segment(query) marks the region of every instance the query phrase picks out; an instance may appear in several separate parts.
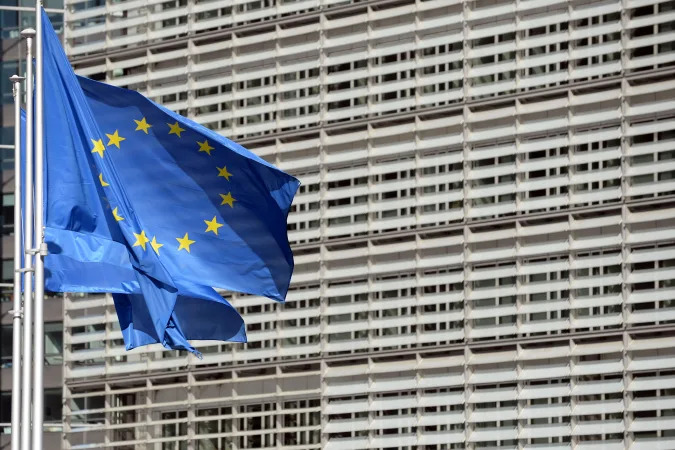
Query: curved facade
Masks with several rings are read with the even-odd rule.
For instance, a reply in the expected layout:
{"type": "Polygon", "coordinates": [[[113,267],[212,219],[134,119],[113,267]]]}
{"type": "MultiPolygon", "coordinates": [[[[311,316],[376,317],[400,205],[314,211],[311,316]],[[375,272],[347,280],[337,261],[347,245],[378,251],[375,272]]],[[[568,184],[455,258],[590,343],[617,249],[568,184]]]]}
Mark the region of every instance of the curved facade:
{"type": "Polygon", "coordinates": [[[303,181],[288,221],[297,266],[286,305],[255,297],[228,294],[248,323],[249,344],[203,343],[204,360],[154,347],[146,352],[125,352],[111,298],[70,296],[65,301],[64,442],[68,448],[213,449],[355,449],[556,448],[651,449],[675,446],[675,1],[639,0],[582,1],[316,0],[81,2],[66,0],[65,45],[78,73],[136,90],[230,137],[303,181]]]}

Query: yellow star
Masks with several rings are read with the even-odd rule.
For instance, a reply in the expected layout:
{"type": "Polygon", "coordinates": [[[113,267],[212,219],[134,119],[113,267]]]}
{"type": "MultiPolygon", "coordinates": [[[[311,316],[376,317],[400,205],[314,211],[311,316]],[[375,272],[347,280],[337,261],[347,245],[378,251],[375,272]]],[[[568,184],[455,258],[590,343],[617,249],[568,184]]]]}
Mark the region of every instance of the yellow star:
{"type": "Polygon", "coordinates": [[[153,236],[152,240],[150,243],[154,251],[159,255],[159,248],[160,248],[165,244],[161,244],[156,241],[156,237],[153,236]]]}
{"type": "Polygon", "coordinates": [[[133,119],[135,120],[134,121],[137,125],[135,131],[142,131],[146,134],[148,134],[148,129],[153,126],[147,122],[145,117],[143,117],[141,121],[133,119]]]}
{"type": "Polygon", "coordinates": [[[118,214],[118,209],[119,208],[115,207],[112,212],[114,217],[116,221],[121,221],[125,219],[118,214]]]}
{"type": "Polygon", "coordinates": [[[218,177],[222,177],[226,178],[227,181],[229,181],[229,179],[232,175],[232,174],[228,172],[226,166],[224,166],[221,168],[217,167],[217,168],[219,172],[218,177]]]}
{"type": "Polygon", "coordinates": [[[109,186],[109,183],[108,183],[103,180],[103,176],[101,172],[99,175],[99,180],[101,184],[102,188],[103,187],[109,186]]]}
{"type": "Polygon", "coordinates": [[[119,130],[115,130],[114,134],[106,134],[106,135],[109,139],[107,146],[115,145],[119,150],[120,148],[120,142],[124,140],[126,140],[126,138],[119,136],[118,131],[119,130]]]}
{"type": "Polygon", "coordinates": [[[206,138],[204,142],[201,142],[197,141],[200,147],[199,148],[199,152],[206,152],[210,157],[211,153],[210,153],[214,148],[210,146],[206,138]]]}
{"type": "Polygon", "coordinates": [[[180,249],[185,249],[189,254],[190,252],[190,245],[194,243],[195,241],[189,239],[188,234],[186,232],[183,238],[176,238],[176,239],[179,243],[178,251],[182,250],[180,249]]]}
{"type": "Polygon", "coordinates": [[[178,122],[177,121],[173,124],[167,124],[170,128],[169,134],[176,134],[180,139],[181,135],[181,132],[185,131],[185,130],[181,128],[178,122]]]}
{"type": "Polygon", "coordinates": [[[133,244],[134,248],[136,246],[141,246],[144,251],[146,250],[146,243],[150,242],[150,241],[145,234],[144,230],[142,230],[140,234],[134,233],[133,233],[136,239],[135,243],[133,244]]]}
{"type": "Polygon", "coordinates": [[[211,221],[203,220],[207,224],[207,228],[205,232],[213,231],[217,236],[218,234],[218,229],[224,225],[217,222],[216,217],[215,215],[211,221]]]}
{"type": "Polygon", "coordinates": [[[105,147],[103,144],[101,139],[97,140],[91,139],[94,145],[94,147],[91,152],[93,153],[97,153],[99,154],[101,158],[103,158],[105,149],[105,147]]]}
{"type": "Polygon", "coordinates": [[[233,209],[233,205],[236,200],[233,196],[232,198],[231,192],[229,192],[225,195],[226,194],[218,194],[220,195],[222,199],[221,206],[227,204],[233,209]]]}

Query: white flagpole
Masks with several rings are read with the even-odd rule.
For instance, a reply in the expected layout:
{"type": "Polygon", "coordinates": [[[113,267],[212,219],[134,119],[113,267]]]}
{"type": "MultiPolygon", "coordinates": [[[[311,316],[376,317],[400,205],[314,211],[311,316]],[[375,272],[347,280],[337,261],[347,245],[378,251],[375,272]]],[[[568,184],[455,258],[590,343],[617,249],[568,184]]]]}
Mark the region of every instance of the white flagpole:
{"type": "Polygon", "coordinates": [[[30,439],[31,435],[31,395],[32,333],[32,305],[33,277],[31,273],[33,267],[32,263],[33,233],[33,117],[33,86],[32,43],[36,32],[32,29],[26,29],[21,33],[26,39],[27,46],[26,69],[26,133],[25,146],[26,150],[25,169],[24,247],[25,257],[24,298],[23,357],[21,418],[21,450],[33,450],[30,439]]]}
{"type": "Polygon", "coordinates": [[[21,396],[21,302],[22,261],[21,254],[22,247],[21,236],[21,205],[22,201],[21,188],[21,83],[25,78],[15,75],[9,78],[13,84],[13,92],[15,111],[14,167],[14,276],[13,281],[12,350],[12,384],[11,407],[11,450],[20,450],[21,396]]]}
{"type": "Polygon", "coordinates": [[[43,446],[44,392],[44,320],[44,257],[47,253],[44,241],[43,222],[43,189],[44,183],[43,162],[43,35],[42,12],[42,0],[36,0],[36,28],[37,32],[35,57],[36,63],[36,92],[35,121],[36,125],[35,136],[35,204],[36,208],[35,219],[36,248],[40,251],[36,254],[35,267],[35,311],[34,332],[33,387],[33,445],[30,449],[42,450],[43,446]]]}

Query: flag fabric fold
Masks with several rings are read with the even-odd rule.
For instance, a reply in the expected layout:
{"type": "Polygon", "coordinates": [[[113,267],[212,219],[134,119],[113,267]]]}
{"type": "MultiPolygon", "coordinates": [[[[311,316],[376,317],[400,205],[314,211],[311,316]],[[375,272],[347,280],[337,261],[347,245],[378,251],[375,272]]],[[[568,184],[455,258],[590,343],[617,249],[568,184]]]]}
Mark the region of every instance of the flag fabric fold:
{"type": "Polygon", "coordinates": [[[185,349],[196,352],[187,340],[196,339],[245,341],[245,324],[235,309],[213,289],[220,288],[284,301],[294,266],[286,231],[286,219],[299,182],[237,144],[153,102],[138,93],[86,79],[75,75],[43,10],[44,36],[43,53],[44,57],[45,211],[45,237],[49,253],[45,260],[47,290],[59,292],[112,292],[127,349],[158,342],[169,348],[185,349]]]}

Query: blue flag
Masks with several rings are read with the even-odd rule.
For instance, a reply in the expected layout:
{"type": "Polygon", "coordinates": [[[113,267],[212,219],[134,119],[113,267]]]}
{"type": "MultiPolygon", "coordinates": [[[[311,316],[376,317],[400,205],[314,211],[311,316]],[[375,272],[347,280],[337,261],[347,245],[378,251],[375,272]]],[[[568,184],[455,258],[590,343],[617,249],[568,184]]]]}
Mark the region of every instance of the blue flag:
{"type": "Polygon", "coordinates": [[[45,259],[47,290],[62,292],[112,292],[127,349],[158,342],[169,348],[194,350],[187,340],[202,339],[245,341],[245,324],[235,309],[212,288],[221,288],[284,301],[293,271],[293,258],[287,238],[286,218],[299,182],[237,144],[153,102],[138,93],[78,77],[74,73],[44,12],[44,78],[45,192],[45,238],[50,253],[45,259]]]}

